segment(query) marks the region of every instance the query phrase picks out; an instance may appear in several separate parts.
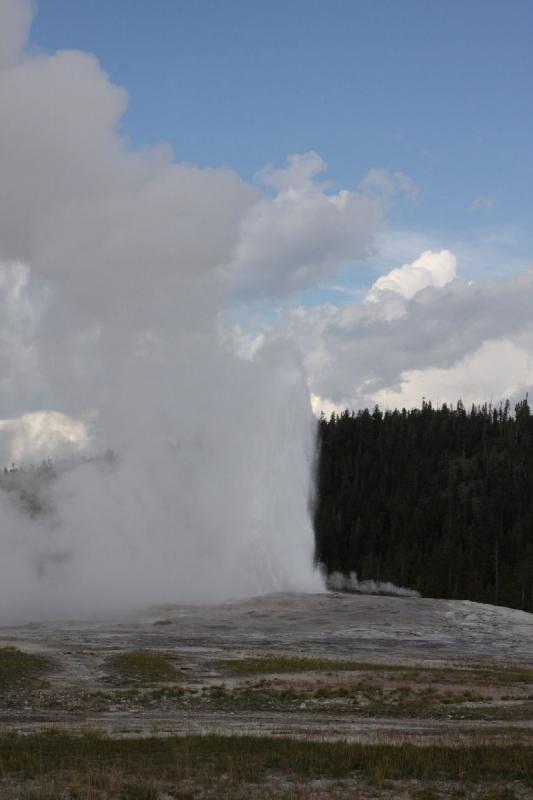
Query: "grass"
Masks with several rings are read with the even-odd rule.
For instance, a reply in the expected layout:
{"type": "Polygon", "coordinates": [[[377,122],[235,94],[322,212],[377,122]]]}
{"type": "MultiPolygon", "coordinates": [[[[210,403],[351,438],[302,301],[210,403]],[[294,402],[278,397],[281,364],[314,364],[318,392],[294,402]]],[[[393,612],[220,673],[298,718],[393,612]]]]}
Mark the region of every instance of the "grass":
{"type": "MultiPolygon", "coordinates": [[[[481,789],[467,793],[450,787],[442,793],[443,787],[415,789],[411,786],[403,787],[385,781],[380,784],[383,794],[375,785],[363,794],[361,785],[343,786],[338,784],[316,787],[292,781],[287,785],[234,784],[229,780],[222,780],[213,785],[196,786],[193,791],[180,789],[175,785],[127,783],[116,780],[96,786],[71,785],[67,788],[57,783],[51,790],[41,789],[16,794],[17,800],[108,800],[183,800],[246,800],[253,796],[257,800],[327,800],[358,800],[382,798],[388,800],[398,797],[408,797],[412,800],[478,800],[520,800],[513,790],[507,787],[490,788],[488,792],[481,789]],[[391,794],[397,787],[401,794],[391,794]]],[[[520,798],[526,797],[521,793],[520,798]]]]}
{"type": "Polygon", "coordinates": [[[215,668],[231,672],[236,675],[251,675],[275,673],[320,672],[355,671],[388,671],[403,670],[407,669],[398,665],[371,664],[340,659],[276,655],[238,659],[231,659],[215,662],[215,668]]]}
{"type": "Polygon", "coordinates": [[[114,655],[107,659],[107,666],[115,682],[128,683],[140,683],[144,684],[176,681],[180,675],[173,662],[178,657],[173,654],[144,650],[126,652],[114,655]]]}
{"type": "Polygon", "coordinates": [[[45,671],[50,667],[50,663],[48,659],[42,656],[23,652],[13,647],[0,648],[0,693],[28,687],[35,684],[45,671]]]}
{"type": "Polygon", "coordinates": [[[493,667],[473,667],[473,668],[454,670],[455,677],[459,673],[465,673],[473,680],[479,683],[489,683],[496,686],[504,686],[516,684],[533,684],[533,669],[525,667],[503,667],[499,668],[493,667]]]}
{"type": "MultiPolygon", "coordinates": [[[[71,699],[72,709],[105,710],[109,704],[117,703],[123,708],[159,705],[166,708],[214,708],[226,710],[259,711],[265,710],[346,713],[378,716],[438,718],[456,716],[463,718],[528,719],[533,715],[533,694],[529,689],[533,670],[525,668],[463,667],[449,669],[363,662],[323,657],[305,657],[270,653],[263,656],[216,661],[216,665],[224,675],[218,685],[197,685],[181,673],[176,664],[178,656],[171,652],[138,649],[114,654],[107,659],[107,692],[98,691],[71,699]],[[500,700],[513,700],[510,705],[500,706],[493,687],[500,687],[500,700]],[[311,677],[312,673],[323,675],[320,679],[311,677]],[[113,687],[109,694],[109,681],[113,687]]],[[[38,679],[50,663],[44,657],[9,648],[0,649],[0,694],[43,687],[38,679]]],[[[38,708],[55,707],[56,696],[37,693],[31,703],[38,708]]],[[[65,708],[65,698],[60,698],[59,707],[65,708]]]]}
{"type": "MultiPolygon", "coordinates": [[[[373,687],[365,683],[360,683],[351,687],[335,686],[323,686],[315,689],[278,685],[262,678],[259,682],[238,687],[215,685],[191,692],[181,689],[178,695],[171,690],[150,691],[142,696],[145,701],[177,702],[180,706],[207,706],[228,710],[246,710],[250,711],[275,710],[286,712],[297,711],[330,711],[336,714],[358,713],[370,716],[441,718],[460,711],[463,715],[465,703],[480,703],[482,696],[471,692],[443,693],[427,690],[400,692],[393,690],[385,693],[379,686],[373,687]]],[[[469,716],[485,718],[489,706],[485,703],[468,710],[469,716]]]]}
{"type": "Polygon", "coordinates": [[[309,711],[330,709],[338,713],[347,712],[378,716],[440,718],[458,714],[474,719],[489,715],[493,718],[529,718],[533,712],[532,695],[529,689],[533,681],[533,670],[526,667],[510,668],[489,666],[453,667],[447,668],[374,663],[319,657],[304,657],[279,654],[267,654],[263,656],[217,661],[215,666],[227,676],[252,679],[240,685],[213,687],[204,690],[202,700],[224,708],[292,710],[298,708],[309,711]],[[324,672],[329,678],[312,686],[312,677],[290,678],[287,682],[276,676],[324,672]],[[499,706],[495,690],[499,690],[500,700],[514,700],[513,706],[499,706]],[[356,677],[344,678],[337,673],[357,673],[356,677]],[[509,695],[509,686],[515,694],[509,695]]]}
{"type": "Polygon", "coordinates": [[[160,705],[166,708],[208,708],[222,710],[300,712],[327,711],[337,714],[361,714],[365,716],[405,718],[440,718],[456,716],[471,719],[487,718],[496,719],[530,719],[533,715],[533,703],[525,696],[514,695],[512,705],[500,706],[498,697],[490,691],[480,692],[469,682],[430,683],[427,674],[423,681],[416,671],[407,683],[397,683],[406,676],[397,672],[392,682],[385,675],[358,673],[346,679],[346,674],[330,673],[318,683],[309,674],[284,677],[277,673],[238,676],[244,679],[236,683],[222,679],[218,684],[148,684],[128,685],[123,694],[116,696],[118,701],[138,707],[160,705]]]}
{"type": "Polygon", "coordinates": [[[228,671],[236,675],[247,675],[307,672],[337,672],[346,671],[369,672],[401,672],[406,680],[426,676],[449,682],[466,679],[477,682],[504,686],[518,683],[533,684],[533,669],[525,667],[510,668],[506,667],[486,667],[480,666],[466,667],[424,667],[385,663],[369,663],[335,658],[292,656],[269,654],[271,655],[217,661],[212,665],[217,669],[228,671]]]}
{"type": "Polygon", "coordinates": [[[346,743],[264,738],[246,736],[228,737],[219,735],[130,739],[111,739],[95,734],[78,736],[49,732],[35,735],[0,737],[0,773],[6,776],[18,775],[26,778],[38,778],[50,773],[73,770],[87,774],[107,769],[122,770],[144,780],[201,775],[235,774],[237,780],[262,781],[270,772],[308,778],[346,778],[358,773],[372,779],[447,779],[467,781],[486,780],[521,780],[533,785],[533,746],[505,747],[485,744],[453,747],[438,745],[426,746],[346,743]]]}

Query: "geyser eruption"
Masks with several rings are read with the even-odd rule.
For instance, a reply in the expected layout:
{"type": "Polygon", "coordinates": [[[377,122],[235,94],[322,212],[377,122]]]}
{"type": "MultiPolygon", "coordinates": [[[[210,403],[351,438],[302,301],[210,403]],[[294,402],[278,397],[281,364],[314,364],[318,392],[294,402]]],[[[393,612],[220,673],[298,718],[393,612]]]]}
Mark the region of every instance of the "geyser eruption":
{"type": "MultiPolygon", "coordinates": [[[[136,421],[125,419],[120,429],[121,446],[119,459],[97,459],[58,469],[59,477],[39,486],[39,504],[45,507],[31,518],[18,493],[12,491],[2,498],[2,558],[0,596],[3,621],[99,612],[162,602],[218,600],[279,589],[315,589],[321,587],[312,569],[312,540],[307,507],[312,439],[299,370],[273,352],[269,364],[237,364],[233,358],[216,351],[200,363],[207,370],[199,388],[187,375],[182,381],[173,375],[174,401],[162,414],[160,397],[143,392],[141,409],[136,402],[128,406],[136,421]],[[127,439],[138,429],[140,434],[128,445],[127,439]],[[193,385],[202,395],[189,394],[193,385]]],[[[170,375],[166,373],[162,384],[167,391],[170,375]]],[[[152,382],[149,388],[156,393],[161,387],[152,382]]]]}
{"type": "MultiPolygon", "coordinates": [[[[0,300],[3,308],[0,326],[0,429],[2,465],[22,458],[28,463],[50,455],[60,457],[54,478],[22,474],[6,476],[0,494],[0,623],[106,612],[150,603],[213,600],[274,590],[317,590],[323,586],[313,566],[313,539],[309,509],[315,431],[308,394],[296,354],[282,339],[260,348],[251,360],[240,357],[228,347],[222,323],[234,313],[242,293],[242,254],[237,269],[231,269],[246,218],[261,196],[230,170],[205,170],[175,163],[165,145],[142,153],[130,152],[117,130],[126,102],[126,93],[112,85],[93,57],[79,52],[26,54],[24,45],[31,20],[30,2],[0,0],[0,300]],[[103,453],[108,447],[118,454],[116,459],[63,458],[76,452],[103,453]]],[[[246,292],[253,295],[253,276],[246,274],[246,292]]]]}

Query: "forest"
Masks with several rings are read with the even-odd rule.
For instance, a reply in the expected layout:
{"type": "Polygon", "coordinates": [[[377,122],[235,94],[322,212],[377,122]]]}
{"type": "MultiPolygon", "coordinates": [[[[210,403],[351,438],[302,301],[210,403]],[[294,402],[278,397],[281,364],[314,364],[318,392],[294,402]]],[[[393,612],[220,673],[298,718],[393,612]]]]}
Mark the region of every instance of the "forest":
{"type": "Polygon", "coordinates": [[[320,417],[318,437],[317,495],[314,516],[316,560],[326,574],[355,572],[360,580],[386,581],[419,591],[423,596],[479,601],[533,611],[533,418],[526,398],[511,411],[509,402],[497,408],[485,405],[465,409],[462,403],[436,408],[426,401],[420,409],[383,411],[378,408],[320,417]]]}

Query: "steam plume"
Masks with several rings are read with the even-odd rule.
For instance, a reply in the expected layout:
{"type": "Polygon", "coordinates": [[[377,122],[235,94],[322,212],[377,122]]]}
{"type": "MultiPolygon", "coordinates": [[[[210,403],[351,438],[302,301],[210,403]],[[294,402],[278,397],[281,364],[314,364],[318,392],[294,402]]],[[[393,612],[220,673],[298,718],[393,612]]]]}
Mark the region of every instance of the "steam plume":
{"type": "MultiPolygon", "coordinates": [[[[219,324],[245,284],[250,295],[251,275],[242,276],[244,255],[238,245],[246,219],[260,199],[258,192],[229,169],[207,170],[175,163],[167,145],[140,153],[130,151],[117,130],[128,96],[109,81],[94,57],[78,52],[29,55],[23,50],[32,10],[25,0],[0,0],[0,295],[3,311],[0,329],[1,461],[113,449],[120,458],[61,462],[55,478],[39,482],[37,505],[27,509],[28,478],[10,478],[0,493],[0,622],[112,611],[148,603],[217,599],[278,589],[317,590],[323,585],[312,565],[313,540],[309,514],[314,428],[305,381],[296,355],[283,339],[262,348],[253,360],[242,360],[224,346],[219,324]]],[[[348,231],[350,210],[361,205],[346,199],[330,210],[348,231]]],[[[374,202],[368,215],[374,226],[381,212],[374,202]]],[[[365,248],[363,233],[353,247],[365,248]]]]}

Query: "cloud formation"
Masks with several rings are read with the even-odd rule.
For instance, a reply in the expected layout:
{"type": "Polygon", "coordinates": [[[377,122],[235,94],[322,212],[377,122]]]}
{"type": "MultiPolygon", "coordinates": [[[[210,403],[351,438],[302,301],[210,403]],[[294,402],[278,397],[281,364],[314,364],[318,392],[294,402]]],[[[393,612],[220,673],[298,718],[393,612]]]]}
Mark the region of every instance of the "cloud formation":
{"type": "Polygon", "coordinates": [[[375,282],[366,296],[366,301],[378,303],[382,292],[393,292],[409,299],[423,289],[432,286],[442,288],[453,280],[456,275],[456,258],[449,250],[443,250],[435,253],[430,250],[426,250],[416,260],[393,270],[382,276],[375,282]]]}
{"type": "Polygon", "coordinates": [[[507,338],[489,339],[448,368],[430,367],[424,370],[407,370],[402,374],[399,386],[378,391],[374,398],[381,406],[390,408],[419,406],[423,398],[430,399],[435,403],[443,402],[454,403],[460,398],[466,406],[490,401],[496,404],[508,398],[522,399],[533,382],[533,360],[528,350],[519,344],[507,338]]]}
{"type": "Polygon", "coordinates": [[[252,206],[242,222],[239,238],[231,259],[224,269],[225,276],[245,294],[280,297],[315,286],[323,280],[333,277],[341,266],[365,257],[368,253],[373,237],[382,226],[386,205],[382,197],[360,191],[341,190],[336,193],[329,192],[327,184],[320,183],[316,178],[326,170],[326,165],[316,153],[289,156],[287,167],[278,170],[264,169],[259,176],[264,185],[273,190],[273,196],[263,198],[252,206]]]}
{"type": "Polygon", "coordinates": [[[31,0],[2,0],[0,11],[0,68],[12,65],[20,59],[22,50],[27,38],[32,18],[32,11],[33,5],[31,0]]]}
{"type": "Polygon", "coordinates": [[[391,174],[388,170],[382,169],[372,168],[360,182],[358,187],[361,191],[379,196],[389,201],[398,193],[403,193],[412,199],[416,198],[419,194],[420,190],[416,184],[409,176],[399,170],[391,174]]]}
{"type": "Polygon", "coordinates": [[[10,458],[12,464],[18,465],[46,461],[52,453],[57,458],[70,455],[74,452],[79,454],[88,446],[88,439],[86,427],[81,421],[76,421],[56,411],[28,413],[10,420],[0,420],[0,458],[3,465],[9,464],[10,458]]]}
{"type": "MultiPolygon", "coordinates": [[[[394,271],[375,284],[371,291],[371,302],[308,310],[302,309],[283,319],[305,354],[305,364],[315,409],[373,406],[376,402],[388,407],[420,405],[423,397],[436,401],[456,402],[460,397],[469,402],[497,401],[525,392],[533,380],[530,355],[533,350],[533,328],[530,311],[533,300],[533,271],[507,278],[471,283],[452,277],[456,269],[452,253],[429,259],[435,272],[420,270],[425,279],[417,286],[418,267],[411,264],[394,271]]],[[[429,263],[425,252],[420,258],[422,263],[429,263]]]]}

